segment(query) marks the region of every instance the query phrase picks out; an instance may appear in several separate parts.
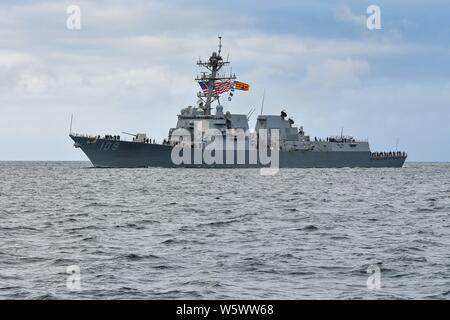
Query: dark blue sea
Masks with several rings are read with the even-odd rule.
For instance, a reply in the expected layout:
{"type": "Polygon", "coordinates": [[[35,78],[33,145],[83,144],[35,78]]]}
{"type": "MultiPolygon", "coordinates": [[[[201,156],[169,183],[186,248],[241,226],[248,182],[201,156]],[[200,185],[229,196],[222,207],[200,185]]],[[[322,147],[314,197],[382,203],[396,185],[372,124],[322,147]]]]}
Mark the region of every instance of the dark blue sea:
{"type": "Polygon", "coordinates": [[[283,169],[276,176],[261,176],[257,169],[95,169],[87,162],[0,162],[0,298],[7,299],[380,299],[449,299],[450,292],[450,163],[407,163],[403,169],[283,169]],[[379,288],[369,287],[367,283],[371,266],[378,266],[379,288]]]}

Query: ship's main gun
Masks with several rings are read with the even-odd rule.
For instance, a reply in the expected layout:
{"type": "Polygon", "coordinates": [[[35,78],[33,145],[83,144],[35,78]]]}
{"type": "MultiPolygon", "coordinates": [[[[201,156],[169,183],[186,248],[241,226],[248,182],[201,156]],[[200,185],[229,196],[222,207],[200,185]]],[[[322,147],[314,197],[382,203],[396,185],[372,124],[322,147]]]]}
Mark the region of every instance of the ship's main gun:
{"type": "Polygon", "coordinates": [[[121,133],[126,134],[132,136],[133,136],[133,142],[137,142],[150,143],[151,141],[151,139],[146,137],[148,136],[144,133],[139,133],[135,134],[124,132],[121,133]]]}
{"type": "Polygon", "coordinates": [[[122,133],[127,135],[134,136],[135,138],[139,135],[138,134],[134,134],[126,132],[122,132],[122,133]]]}

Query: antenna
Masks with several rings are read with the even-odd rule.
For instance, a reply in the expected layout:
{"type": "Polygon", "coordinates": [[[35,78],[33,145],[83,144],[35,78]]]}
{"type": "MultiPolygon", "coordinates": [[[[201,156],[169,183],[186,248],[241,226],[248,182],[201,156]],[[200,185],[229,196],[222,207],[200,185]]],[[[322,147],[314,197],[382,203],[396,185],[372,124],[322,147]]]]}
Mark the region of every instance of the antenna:
{"type": "Polygon", "coordinates": [[[398,151],[399,139],[397,136],[396,143],[395,151],[398,151]]]}
{"type": "Polygon", "coordinates": [[[265,98],[266,89],[264,87],[263,97],[262,97],[261,112],[261,116],[263,113],[265,98]]]}
{"type": "Polygon", "coordinates": [[[341,140],[343,137],[343,132],[344,128],[342,126],[341,131],[341,140]]]}
{"type": "Polygon", "coordinates": [[[194,79],[197,81],[201,81],[200,85],[203,89],[197,95],[198,98],[205,98],[204,102],[205,102],[203,109],[205,111],[205,115],[210,116],[211,114],[211,106],[214,101],[220,104],[220,96],[223,92],[215,89],[215,85],[216,81],[225,81],[223,80],[231,81],[235,81],[235,76],[231,74],[232,70],[230,70],[230,76],[228,77],[226,76],[227,72],[221,69],[225,66],[229,64],[229,61],[224,61],[221,55],[222,45],[222,37],[219,33],[218,38],[218,52],[214,51],[208,60],[204,62],[200,61],[197,62],[197,65],[208,70],[207,72],[203,72],[194,79]]]}
{"type": "Polygon", "coordinates": [[[222,38],[219,34],[218,38],[219,40],[219,48],[218,53],[219,57],[221,54],[222,44],[221,40],[222,42],[222,38]]]}
{"type": "Polygon", "coordinates": [[[69,135],[73,134],[72,133],[72,128],[73,118],[73,114],[71,114],[70,125],[69,135]]]}

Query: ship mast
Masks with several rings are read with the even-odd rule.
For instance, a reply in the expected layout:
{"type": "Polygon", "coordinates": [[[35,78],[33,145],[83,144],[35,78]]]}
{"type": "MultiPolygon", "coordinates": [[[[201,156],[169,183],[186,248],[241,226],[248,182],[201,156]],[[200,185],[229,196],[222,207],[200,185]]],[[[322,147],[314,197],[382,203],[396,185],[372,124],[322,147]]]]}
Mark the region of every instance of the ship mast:
{"type": "Polygon", "coordinates": [[[210,71],[210,73],[204,72],[194,80],[198,81],[202,81],[207,83],[208,90],[207,93],[202,91],[198,93],[198,97],[205,103],[202,107],[205,115],[211,115],[211,104],[217,100],[220,104],[219,97],[221,96],[214,91],[214,86],[216,81],[231,81],[237,78],[234,74],[227,77],[218,73],[222,68],[224,66],[229,64],[229,61],[223,61],[223,58],[221,57],[222,41],[221,43],[222,37],[220,36],[217,38],[219,39],[218,52],[213,52],[211,56],[207,62],[204,62],[199,59],[197,65],[205,68],[210,71]]]}

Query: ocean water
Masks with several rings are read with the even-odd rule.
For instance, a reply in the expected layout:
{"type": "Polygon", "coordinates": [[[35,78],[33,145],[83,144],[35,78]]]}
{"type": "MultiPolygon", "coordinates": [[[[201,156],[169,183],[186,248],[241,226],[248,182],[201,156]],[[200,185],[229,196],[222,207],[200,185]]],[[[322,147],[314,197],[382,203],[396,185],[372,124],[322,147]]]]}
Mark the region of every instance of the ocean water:
{"type": "Polygon", "coordinates": [[[450,164],[409,163],[402,169],[286,169],[274,176],[260,176],[259,170],[193,169],[93,169],[88,162],[0,162],[0,298],[5,299],[345,299],[449,299],[450,292],[450,164]],[[380,288],[367,287],[368,267],[379,266],[380,288]],[[68,267],[79,271],[69,275],[68,267]]]}

